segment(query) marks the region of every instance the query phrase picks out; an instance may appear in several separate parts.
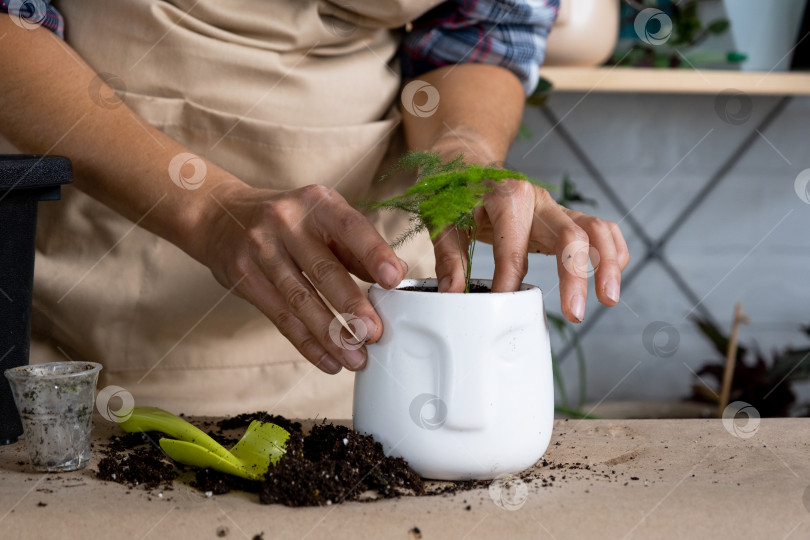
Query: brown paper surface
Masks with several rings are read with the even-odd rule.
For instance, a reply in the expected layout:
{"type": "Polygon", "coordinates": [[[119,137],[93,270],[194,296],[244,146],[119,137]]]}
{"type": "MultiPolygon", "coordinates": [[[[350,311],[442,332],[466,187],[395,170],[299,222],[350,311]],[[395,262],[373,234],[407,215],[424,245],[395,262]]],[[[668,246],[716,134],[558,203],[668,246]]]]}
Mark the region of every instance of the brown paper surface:
{"type": "MultiPolygon", "coordinates": [[[[57,538],[217,538],[217,531],[226,531],[226,538],[250,538],[264,531],[264,538],[416,538],[415,526],[423,538],[810,538],[810,454],[808,447],[808,419],[763,419],[755,436],[745,439],[732,436],[718,420],[620,420],[557,421],[546,459],[553,464],[570,464],[557,469],[537,464],[523,504],[517,511],[499,508],[486,488],[447,496],[411,497],[367,503],[354,502],[317,508],[292,508],[260,505],[256,494],[234,492],[209,498],[176,481],[173,489],[162,496],[95,479],[98,451],[87,468],[73,473],[43,474],[34,472],[28,463],[23,442],[0,448],[0,539],[57,538]],[[581,468],[569,469],[578,462],[581,468]]],[[[106,439],[118,430],[117,426],[95,417],[94,440],[106,439]]]]}

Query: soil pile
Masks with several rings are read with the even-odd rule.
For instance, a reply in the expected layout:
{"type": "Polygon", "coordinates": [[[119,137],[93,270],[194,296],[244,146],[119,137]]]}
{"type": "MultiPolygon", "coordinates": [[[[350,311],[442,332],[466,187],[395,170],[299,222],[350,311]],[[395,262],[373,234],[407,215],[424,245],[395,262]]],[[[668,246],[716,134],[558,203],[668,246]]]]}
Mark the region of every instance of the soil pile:
{"type": "Polygon", "coordinates": [[[164,489],[170,489],[176,474],[175,469],[171,462],[162,452],[157,444],[161,434],[152,432],[132,433],[121,437],[115,436],[105,450],[101,450],[104,456],[100,461],[97,475],[99,479],[121,483],[132,487],[141,486],[149,490],[156,489],[163,483],[164,489]]]}
{"type": "MultiPolygon", "coordinates": [[[[191,485],[208,496],[223,494],[235,489],[259,493],[259,501],[265,504],[284,504],[288,506],[312,506],[336,504],[348,500],[373,500],[408,495],[420,495],[426,493],[422,480],[402,458],[385,457],[380,443],[347,427],[323,423],[317,425],[305,436],[300,423],[279,416],[259,412],[240,415],[217,422],[202,423],[207,434],[228,448],[239,440],[233,430],[244,430],[254,419],[274,423],[290,432],[287,451],[261,482],[245,480],[210,469],[197,469],[191,485]]],[[[170,489],[174,479],[188,468],[169,459],[159,447],[160,433],[134,433],[113,437],[104,450],[97,474],[99,479],[121,483],[131,487],[139,486],[151,490],[159,488],[170,489]]]]}
{"type": "Polygon", "coordinates": [[[277,465],[269,470],[260,490],[260,502],[267,504],[280,503],[289,506],[329,505],[347,500],[357,500],[394,497],[404,495],[420,495],[425,492],[422,480],[402,458],[385,457],[381,444],[344,426],[322,424],[314,426],[311,432],[305,437],[301,431],[292,432],[286,453],[279,461],[277,465]]]}

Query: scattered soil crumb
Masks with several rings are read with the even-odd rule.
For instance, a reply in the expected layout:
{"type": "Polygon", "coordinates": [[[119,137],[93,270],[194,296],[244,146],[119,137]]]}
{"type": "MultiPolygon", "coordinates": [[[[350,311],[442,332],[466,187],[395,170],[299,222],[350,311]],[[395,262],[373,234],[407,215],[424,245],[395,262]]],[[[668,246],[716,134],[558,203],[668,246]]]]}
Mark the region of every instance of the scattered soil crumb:
{"type": "Polygon", "coordinates": [[[419,528],[419,527],[414,526],[409,532],[412,536],[412,537],[416,539],[420,539],[422,538],[422,534],[420,529],[419,528]]]}
{"type": "Polygon", "coordinates": [[[229,532],[229,530],[227,526],[221,526],[217,528],[216,532],[216,536],[222,538],[227,536],[229,532]]]}
{"type": "Polygon", "coordinates": [[[47,505],[47,503],[41,501],[37,503],[37,507],[46,507],[47,505]]]}

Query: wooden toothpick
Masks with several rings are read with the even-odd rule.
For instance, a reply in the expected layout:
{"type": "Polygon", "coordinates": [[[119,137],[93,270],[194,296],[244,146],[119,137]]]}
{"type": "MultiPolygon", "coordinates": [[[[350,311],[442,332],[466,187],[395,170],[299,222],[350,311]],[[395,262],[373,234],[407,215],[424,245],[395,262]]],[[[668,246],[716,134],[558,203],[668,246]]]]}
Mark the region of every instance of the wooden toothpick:
{"type": "Polygon", "coordinates": [[[729,401],[737,354],[737,346],[739,330],[739,325],[745,323],[749,323],[750,319],[742,313],[742,304],[738,302],[735,307],[731,329],[731,333],[728,345],[721,392],[718,405],[718,417],[722,417],[724,411],[729,401]]]}

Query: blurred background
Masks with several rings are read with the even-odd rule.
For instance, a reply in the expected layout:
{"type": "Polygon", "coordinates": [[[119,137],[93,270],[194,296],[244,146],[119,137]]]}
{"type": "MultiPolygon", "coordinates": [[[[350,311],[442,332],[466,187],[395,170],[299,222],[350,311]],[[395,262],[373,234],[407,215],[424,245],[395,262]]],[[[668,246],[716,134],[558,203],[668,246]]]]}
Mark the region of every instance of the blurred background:
{"type": "MultiPolygon", "coordinates": [[[[572,207],[620,224],[633,257],[624,277],[620,305],[606,310],[599,306],[591,285],[584,324],[555,326],[554,315],[560,313],[557,271],[553,258],[532,254],[527,282],[542,286],[552,324],[552,345],[558,369],[557,403],[562,414],[606,417],[715,416],[736,303],[750,322],[739,325],[739,347],[730,353],[734,372],[729,400],[750,403],[763,415],[807,415],[810,399],[810,222],[810,72],[810,27],[805,0],[770,2],[736,0],[595,2],[590,0],[563,0],[558,24],[553,33],[540,90],[528,102],[521,136],[510,152],[508,165],[561,188],[555,195],[572,207]]],[[[490,246],[481,245],[476,252],[472,276],[489,277],[493,270],[490,246]]]]}

